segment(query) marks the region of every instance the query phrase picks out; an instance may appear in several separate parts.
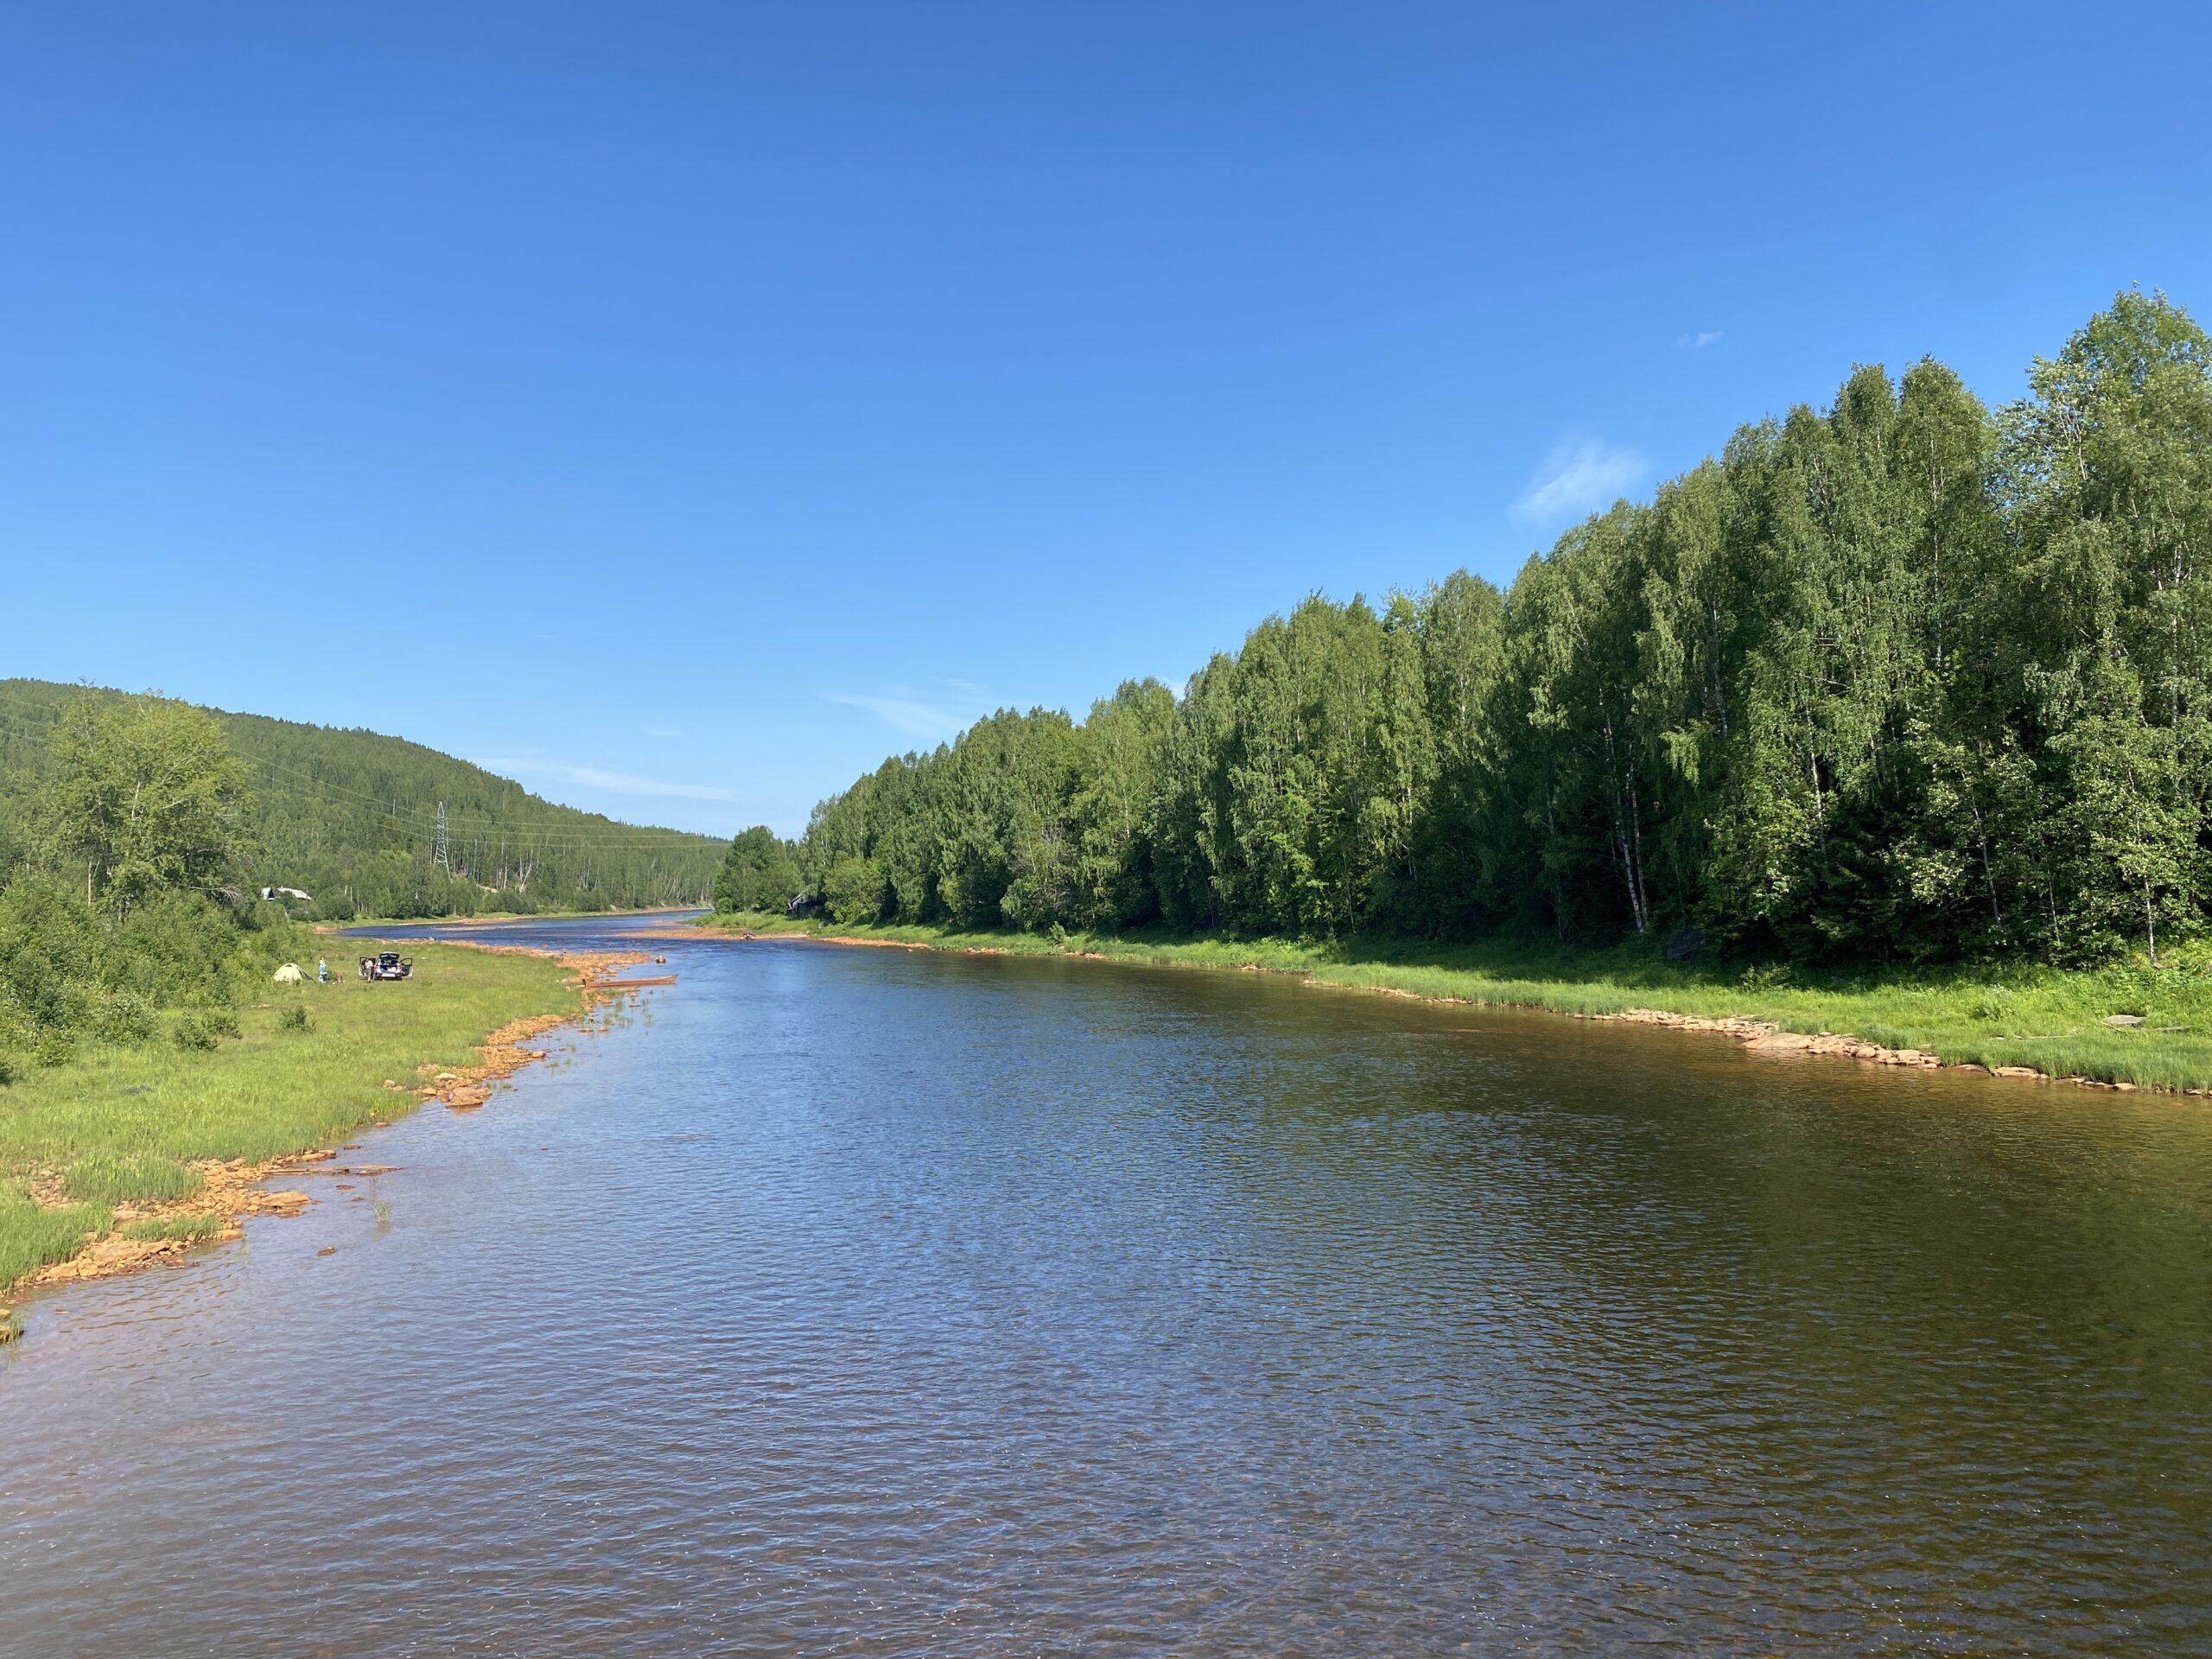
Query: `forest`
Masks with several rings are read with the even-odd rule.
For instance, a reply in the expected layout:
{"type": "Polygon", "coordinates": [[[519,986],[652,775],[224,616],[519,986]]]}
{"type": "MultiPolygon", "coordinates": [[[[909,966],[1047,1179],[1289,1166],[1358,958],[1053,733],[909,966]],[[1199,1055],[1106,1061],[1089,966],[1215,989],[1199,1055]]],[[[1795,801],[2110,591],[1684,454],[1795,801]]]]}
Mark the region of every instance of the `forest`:
{"type": "Polygon", "coordinates": [[[791,887],[842,922],[1114,932],[1147,926],[1330,939],[1362,932],[1446,938],[1510,932],[1570,944],[1702,940],[1743,957],[1890,963],[2010,958],[2075,963],[2137,952],[2151,963],[2204,923],[2212,788],[2212,341],[2164,296],[2126,291],[2029,373],[2026,396],[1992,411],[1940,362],[1853,369],[1828,406],[1740,427],[1715,459],[1572,528],[1501,590],[1464,571],[1377,605],[1311,596],[1203,666],[1178,693],[1152,680],[1127,683],[1078,721],[1051,709],[996,712],[935,752],[893,757],[817,807],[796,845],[753,831],[730,849],[719,891],[725,909],[791,887]]]}
{"type": "MultiPolygon", "coordinates": [[[[245,771],[251,832],[232,877],[241,890],[286,886],[312,896],[289,907],[301,917],[324,920],[622,909],[707,902],[727,843],[685,832],[632,825],[543,800],[514,782],[423,746],[382,734],[210,711],[245,771]]],[[[124,704],[124,694],[23,680],[0,681],[0,814],[23,808],[55,770],[54,737],[71,704],[84,697],[124,704]]]]}
{"type": "Polygon", "coordinates": [[[378,735],[214,712],[163,697],[11,681],[0,687],[0,1085],[31,1065],[61,1066],[87,1045],[125,1047],[171,1039],[180,1049],[207,1048],[238,1031],[238,1005],[279,960],[327,951],[307,924],[356,918],[631,907],[707,899],[725,848],[718,840],[669,830],[642,830],[541,801],[511,782],[418,746],[378,735]],[[264,888],[297,888],[307,899],[261,897],[264,888]]]}

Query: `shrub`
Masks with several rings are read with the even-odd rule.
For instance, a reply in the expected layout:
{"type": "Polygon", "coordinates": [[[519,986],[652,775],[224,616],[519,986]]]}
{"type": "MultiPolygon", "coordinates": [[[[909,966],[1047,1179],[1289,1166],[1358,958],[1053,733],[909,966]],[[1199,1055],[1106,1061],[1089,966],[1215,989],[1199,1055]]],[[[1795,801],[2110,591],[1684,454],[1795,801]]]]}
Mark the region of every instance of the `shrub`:
{"type": "Polygon", "coordinates": [[[112,993],[102,1001],[93,1011],[91,1023],[96,1036],[112,1043],[140,1043],[151,1037],[158,1027],[158,1018],[151,1002],[134,991],[124,990],[112,993]]]}
{"type": "Polygon", "coordinates": [[[32,1051],[34,1061],[40,1066],[52,1068],[65,1065],[74,1057],[75,1046],[73,1039],[67,1031],[56,1027],[48,1027],[38,1033],[32,1051]]]}
{"type": "Polygon", "coordinates": [[[831,919],[844,925],[875,922],[882,912],[887,887],[880,867],[874,859],[848,858],[834,865],[823,877],[822,896],[831,919]]]}
{"type": "Polygon", "coordinates": [[[280,1014],[276,1024],[281,1031],[306,1032],[313,1029],[313,1022],[306,1007],[300,1003],[294,1003],[286,1007],[280,1014]]]}
{"type": "Polygon", "coordinates": [[[178,1049],[188,1052],[203,1052],[213,1050],[218,1045],[219,1034],[201,1014],[188,1012],[180,1015],[172,1031],[172,1039],[178,1049]]]}

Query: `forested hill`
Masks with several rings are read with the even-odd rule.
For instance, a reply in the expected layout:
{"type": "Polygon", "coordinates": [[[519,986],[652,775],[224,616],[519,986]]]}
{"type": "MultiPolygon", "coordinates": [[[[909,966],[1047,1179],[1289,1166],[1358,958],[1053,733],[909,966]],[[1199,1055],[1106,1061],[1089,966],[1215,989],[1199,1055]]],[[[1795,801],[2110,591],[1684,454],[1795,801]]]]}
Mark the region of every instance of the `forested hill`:
{"type": "Polygon", "coordinates": [[[840,919],[1111,930],[1143,923],[1306,934],[1518,931],[1573,941],[1671,938],[1688,925],[1747,951],[1878,959],[2148,954],[2206,928],[2212,884],[2212,340],[2178,306],[2131,291],[2030,371],[2027,396],[1993,412],[1940,363],[1853,371],[1830,404],[1741,427],[1714,460],[1572,529],[1503,591],[1464,572],[1379,606],[1312,597],[1200,669],[1179,698],[1154,682],[1130,683],[1077,723],[1058,711],[1000,712],[931,754],[895,758],[818,808],[798,853],[799,874],[840,919]]]}
{"type": "MultiPolygon", "coordinates": [[[[705,902],[728,842],[682,831],[636,826],[549,802],[468,762],[395,737],[218,711],[232,748],[248,764],[257,842],[248,873],[256,884],[292,887],[313,895],[312,913],[320,918],[474,913],[483,911],[626,908],[705,902]],[[441,803],[446,817],[442,858],[439,825],[441,803]]],[[[0,789],[21,798],[48,772],[48,738],[78,687],[21,679],[0,681],[0,789]]]]}

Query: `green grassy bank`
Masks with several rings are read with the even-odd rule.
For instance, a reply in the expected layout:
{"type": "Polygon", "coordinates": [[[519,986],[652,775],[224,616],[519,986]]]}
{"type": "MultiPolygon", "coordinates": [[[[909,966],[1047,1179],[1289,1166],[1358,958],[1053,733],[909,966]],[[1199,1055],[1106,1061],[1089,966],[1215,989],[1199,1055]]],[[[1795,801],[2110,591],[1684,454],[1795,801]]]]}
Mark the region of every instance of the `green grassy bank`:
{"type": "Polygon", "coordinates": [[[1767,1020],[1785,1032],[1848,1033],[1889,1048],[1916,1048],[1951,1063],[2028,1066],[2049,1074],[2169,1089],[2212,1089],[2212,946],[2188,949],[2153,970],[2139,960],[2092,970],[1989,965],[1916,970],[1798,970],[1706,963],[1669,965],[1652,948],[1577,951],[1498,940],[1445,944],[1385,938],[1353,938],[1333,943],[1135,934],[1115,938],[956,932],[931,928],[796,923],[774,916],[718,915],[696,925],[716,931],[796,933],[1012,954],[1093,955],[1172,968],[1236,970],[1249,965],[1343,987],[1397,990],[1420,996],[1599,1015],[1643,1007],[1706,1018],[1767,1020]],[[2141,1026],[2107,1026],[2110,1015],[2139,1015],[2141,1026]]]}
{"type": "MultiPolygon", "coordinates": [[[[263,1160],[330,1143],[364,1122],[402,1115],[415,1105],[416,1066],[473,1064],[473,1046],[511,1020],[573,1010],[578,1004],[563,965],[546,958],[410,942],[413,979],[374,986],[353,976],[353,957],[333,950],[333,984],[265,985],[253,1005],[237,1009],[235,1034],[207,1030],[212,1048],[185,1047],[165,1035],[137,1045],[84,1047],[66,1065],[30,1070],[0,1091],[0,1291],[47,1262],[66,1258],[113,1225],[115,1205],[188,1198],[201,1184],[196,1160],[263,1160]],[[33,1181],[57,1183],[67,1203],[42,1206],[30,1196],[33,1181]],[[410,1085],[410,1093],[385,1090],[387,1077],[410,1085]]],[[[163,1020],[163,1032],[181,1028],[180,1017],[163,1020]]]]}

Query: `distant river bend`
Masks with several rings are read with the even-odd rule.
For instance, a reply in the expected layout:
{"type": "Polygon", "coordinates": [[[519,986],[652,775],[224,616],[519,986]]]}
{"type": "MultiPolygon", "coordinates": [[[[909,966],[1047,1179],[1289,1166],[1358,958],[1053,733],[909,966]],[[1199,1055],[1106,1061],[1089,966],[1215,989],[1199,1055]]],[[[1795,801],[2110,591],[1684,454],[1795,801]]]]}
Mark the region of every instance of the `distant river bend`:
{"type": "MultiPolygon", "coordinates": [[[[527,1071],[474,1116],[424,1111],[358,1154],[397,1173],[311,1181],[320,1204],[178,1271],[82,1287],[33,1305],[31,1339],[0,1359],[0,1653],[30,1655],[774,1655],[2212,1652],[2212,1121],[2205,1104],[1756,1058],[1719,1039],[1307,991],[1280,980],[1073,963],[678,938],[661,942],[678,982],[527,1071]]],[[[599,945],[620,923],[470,929],[468,938],[599,945]]]]}

